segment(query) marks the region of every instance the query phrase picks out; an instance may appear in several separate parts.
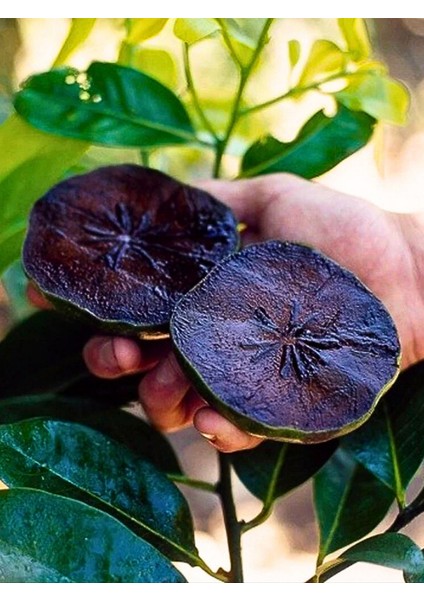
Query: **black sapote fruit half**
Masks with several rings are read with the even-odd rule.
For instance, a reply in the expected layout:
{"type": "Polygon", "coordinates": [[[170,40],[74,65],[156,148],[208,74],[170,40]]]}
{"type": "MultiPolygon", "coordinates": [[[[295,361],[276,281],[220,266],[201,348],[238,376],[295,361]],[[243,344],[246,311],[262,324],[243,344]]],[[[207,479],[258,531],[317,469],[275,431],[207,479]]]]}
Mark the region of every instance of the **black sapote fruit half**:
{"type": "Polygon", "coordinates": [[[171,313],[177,301],[219,262],[238,247],[239,239],[236,220],[230,209],[204,191],[181,183],[159,171],[134,165],[120,165],[101,168],[87,174],[70,178],[56,185],[34,205],[23,250],[23,264],[27,275],[53,304],[73,314],[84,314],[103,330],[125,334],[137,333],[141,337],[160,337],[167,334],[171,313]]]}
{"type": "Polygon", "coordinates": [[[399,371],[400,345],[394,324],[384,305],[351,273],[323,255],[306,246],[276,241],[249,246],[225,259],[179,301],[171,319],[171,334],[177,355],[191,380],[208,402],[237,425],[253,434],[288,441],[308,443],[321,442],[353,430],[369,417],[379,399],[395,379],[399,371]]]}

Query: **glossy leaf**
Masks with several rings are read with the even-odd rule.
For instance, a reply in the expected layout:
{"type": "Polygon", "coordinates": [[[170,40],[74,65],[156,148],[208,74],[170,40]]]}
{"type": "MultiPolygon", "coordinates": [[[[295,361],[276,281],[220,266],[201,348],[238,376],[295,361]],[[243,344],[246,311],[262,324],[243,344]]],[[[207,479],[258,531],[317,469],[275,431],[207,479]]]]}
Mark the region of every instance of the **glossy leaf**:
{"type": "Polygon", "coordinates": [[[56,67],[64,65],[69,57],[75,50],[87,40],[94,26],[96,19],[94,18],[72,18],[69,32],[52,66],[56,67]]]}
{"type": "Polygon", "coordinates": [[[424,558],[421,550],[408,536],[398,533],[391,533],[389,532],[366,539],[345,551],[340,557],[341,559],[358,562],[366,562],[391,568],[403,570],[409,578],[423,577],[424,573],[424,558]]]}
{"type": "Polygon", "coordinates": [[[315,477],[314,488],[314,497],[320,533],[320,546],[318,560],[318,565],[329,554],[363,537],[375,528],[384,517],[393,501],[394,495],[386,486],[344,452],[339,450],[326,464],[315,477]]]}
{"type": "Polygon", "coordinates": [[[82,324],[69,321],[53,311],[44,311],[36,313],[16,326],[0,344],[0,398],[29,394],[35,394],[56,391],[86,375],[88,371],[82,359],[82,348],[92,333],[91,329],[82,324]]]}
{"type": "Polygon", "coordinates": [[[305,482],[311,477],[326,463],[337,447],[337,442],[333,441],[327,443],[310,445],[301,445],[266,441],[254,449],[235,453],[232,457],[232,461],[235,471],[242,482],[251,493],[264,502],[269,504],[305,482]]]}
{"type": "Polygon", "coordinates": [[[405,571],[403,576],[407,582],[422,582],[424,574],[424,558],[421,549],[409,538],[402,534],[389,532],[368,538],[356,544],[335,559],[324,563],[318,570],[312,581],[324,583],[352,564],[360,561],[405,571]]]}
{"type": "Polygon", "coordinates": [[[77,162],[89,146],[81,141],[68,140],[38,131],[26,123],[18,115],[13,115],[0,126],[0,147],[8,150],[3,152],[0,167],[0,274],[19,257],[27,223],[27,216],[33,203],[53,185],[59,181],[70,167],[77,162]]]}
{"type": "Polygon", "coordinates": [[[66,489],[66,495],[100,508],[123,522],[138,535],[147,539],[174,560],[185,560],[194,564],[197,555],[190,512],[186,501],[175,485],[149,462],[132,453],[123,445],[92,429],[78,424],[42,419],[34,419],[0,427],[0,444],[2,459],[0,463],[0,479],[10,487],[30,487],[61,494],[66,489]]]}
{"type": "MultiPolygon", "coordinates": [[[[11,424],[24,420],[40,417],[46,417],[57,420],[64,420],[86,425],[102,433],[124,445],[132,452],[149,461],[165,473],[174,474],[182,474],[181,468],[172,447],[166,438],[140,418],[126,411],[119,409],[120,405],[127,403],[128,399],[121,393],[117,384],[120,380],[106,382],[111,386],[111,393],[87,396],[68,396],[53,394],[30,395],[6,398],[0,401],[0,424],[11,424]]],[[[101,381],[97,380],[100,386],[101,381]]]]}
{"type": "Polygon", "coordinates": [[[341,91],[335,94],[338,101],[350,109],[358,111],[363,111],[376,119],[399,125],[405,124],[409,103],[409,93],[403,84],[380,73],[372,71],[366,72],[357,72],[348,79],[348,85],[341,91]]]}
{"type": "Polygon", "coordinates": [[[367,58],[371,52],[371,46],[365,22],[363,18],[340,18],[337,19],[339,27],[346,43],[347,49],[351,54],[353,59],[357,61],[358,60],[367,58]]]}
{"type": "Polygon", "coordinates": [[[196,141],[191,122],[183,105],[173,92],[151,77],[134,69],[111,63],[93,62],[85,73],[65,68],[36,75],[30,78],[15,99],[15,106],[18,112],[35,127],[56,134],[111,146],[124,146],[151,147],[192,142],[196,141]]]}
{"type": "Polygon", "coordinates": [[[304,66],[297,85],[300,87],[307,86],[322,80],[335,73],[343,71],[346,61],[346,55],[336,44],[328,40],[316,40],[313,44],[306,62],[304,66]]]}
{"type": "Polygon", "coordinates": [[[136,19],[126,19],[127,35],[126,41],[130,44],[139,44],[155,36],[161,32],[168,20],[167,18],[140,18],[136,19]]]}
{"type": "Polygon", "coordinates": [[[343,447],[353,455],[355,459],[371,472],[394,492],[400,504],[404,504],[407,487],[424,459],[424,361],[403,372],[393,386],[387,393],[370,420],[356,431],[342,439],[343,447]]]}
{"type": "Polygon", "coordinates": [[[216,20],[211,18],[178,18],[175,22],[173,31],[176,37],[189,45],[193,44],[212,35],[220,30],[220,27],[216,20]]]}
{"type": "Polygon", "coordinates": [[[243,158],[240,177],[250,177],[255,175],[282,172],[288,172],[297,174],[306,178],[316,177],[326,172],[365,145],[372,135],[375,123],[374,119],[365,113],[352,111],[340,106],[337,113],[334,117],[327,117],[322,110],[315,114],[302,128],[294,140],[290,142],[282,142],[271,136],[267,136],[257,141],[248,149],[243,158]]]}
{"type": "Polygon", "coordinates": [[[83,503],[44,492],[27,489],[0,490],[0,581],[6,583],[137,583],[185,582],[184,578],[167,559],[148,543],[135,535],[112,517],[83,503]]]}

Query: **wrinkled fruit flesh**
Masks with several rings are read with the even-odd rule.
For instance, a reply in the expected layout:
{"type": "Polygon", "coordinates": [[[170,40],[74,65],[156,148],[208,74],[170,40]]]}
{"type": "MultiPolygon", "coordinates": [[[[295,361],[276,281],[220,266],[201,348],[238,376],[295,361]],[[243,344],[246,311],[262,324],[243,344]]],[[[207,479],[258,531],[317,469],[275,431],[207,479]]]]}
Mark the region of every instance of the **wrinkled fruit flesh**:
{"type": "Polygon", "coordinates": [[[239,241],[236,221],[230,209],[202,190],[181,183],[158,171],[133,165],[118,165],[105,167],[64,181],[53,188],[33,206],[23,252],[23,263],[27,275],[53,304],[73,314],[84,314],[103,330],[125,334],[137,333],[141,337],[163,337],[168,332],[171,313],[177,301],[226,256],[237,249],[239,241]]]}
{"type": "Polygon", "coordinates": [[[286,441],[307,443],[322,442],[353,430],[370,416],[378,400],[395,379],[399,371],[400,346],[394,323],[384,306],[354,275],[323,255],[305,246],[275,241],[250,246],[226,259],[178,303],[171,321],[171,334],[176,352],[186,372],[204,398],[222,414],[237,425],[255,435],[286,441]]]}

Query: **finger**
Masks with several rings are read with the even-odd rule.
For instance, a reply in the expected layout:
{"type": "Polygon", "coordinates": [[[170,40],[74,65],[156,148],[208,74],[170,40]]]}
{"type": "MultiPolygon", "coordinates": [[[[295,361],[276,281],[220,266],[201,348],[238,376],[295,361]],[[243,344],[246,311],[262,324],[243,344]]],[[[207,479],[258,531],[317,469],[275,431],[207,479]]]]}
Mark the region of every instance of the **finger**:
{"type": "Polygon", "coordinates": [[[239,429],[210,407],[203,407],[196,411],[193,421],[195,428],[217,449],[222,452],[233,452],[242,450],[251,449],[257,446],[263,441],[262,438],[255,437],[239,429]]]}
{"type": "Polygon", "coordinates": [[[96,336],[89,340],[85,346],[83,352],[84,359],[89,370],[95,375],[102,378],[111,379],[126,375],[145,371],[154,367],[168,350],[169,342],[148,342],[143,345],[137,341],[133,339],[122,337],[96,336]]]}
{"type": "Polygon", "coordinates": [[[45,298],[32,282],[30,282],[27,287],[27,296],[28,300],[31,304],[37,308],[42,309],[52,309],[53,307],[51,303],[45,298]]]}
{"type": "Polygon", "coordinates": [[[173,353],[169,352],[165,359],[160,362],[157,366],[144,376],[139,386],[139,397],[148,418],[157,428],[166,431],[171,431],[179,429],[192,423],[193,416],[197,409],[204,405],[203,400],[190,388],[190,384],[181,370],[173,353]]]}

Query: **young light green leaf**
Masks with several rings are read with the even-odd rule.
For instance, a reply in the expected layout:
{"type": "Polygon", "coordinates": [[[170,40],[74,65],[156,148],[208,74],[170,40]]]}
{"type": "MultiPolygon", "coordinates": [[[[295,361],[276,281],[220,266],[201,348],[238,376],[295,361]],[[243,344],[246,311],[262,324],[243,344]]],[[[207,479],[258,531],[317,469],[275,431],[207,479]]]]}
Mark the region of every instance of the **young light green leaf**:
{"type": "Polygon", "coordinates": [[[30,489],[0,490],[0,581],[6,583],[143,583],[185,582],[184,577],[170,562],[152,546],[135,535],[115,519],[101,511],[80,502],[44,492],[30,489]]]}
{"type": "Polygon", "coordinates": [[[65,68],[36,75],[30,78],[15,99],[15,106],[19,114],[34,126],[52,133],[111,146],[123,146],[152,147],[196,142],[196,138],[188,115],[182,103],[173,92],[151,77],[134,69],[111,63],[96,62],[91,64],[86,73],[65,68]]]}
{"type": "MultiPolygon", "coordinates": [[[[272,19],[245,19],[223,18],[221,19],[216,19],[221,29],[223,40],[235,62],[241,65],[246,66],[250,61],[255,51],[257,51],[259,42],[265,27],[268,28],[272,19]]],[[[269,41],[267,35],[260,44],[263,46],[269,41]]]]}
{"type": "Polygon", "coordinates": [[[391,78],[380,72],[372,71],[359,71],[348,78],[348,85],[342,90],[334,95],[340,103],[353,110],[359,111],[363,111],[376,119],[390,123],[401,125],[405,123],[409,106],[409,93],[403,84],[391,78]]]}
{"type": "Polygon", "coordinates": [[[186,18],[178,18],[175,22],[173,31],[176,37],[189,45],[193,44],[212,35],[220,30],[220,27],[216,20],[211,18],[196,18],[192,19],[186,18]]]}
{"type": "Polygon", "coordinates": [[[383,398],[372,417],[359,429],[343,438],[342,445],[359,462],[371,472],[394,492],[400,505],[404,505],[407,487],[424,459],[424,363],[418,363],[400,374],[399,378],[383,398]]]}
{"type": "Polygon", "coordinates": [[[367,114],[349,110],[341,105],[334,117],[327,117],[322,110],[315,114],[302,128],[294,140],[290,142],[281,142],[270,135],[257,141],[247,150],[242,160],[240,177],[250,177],[255,175],[282,172],[294,173],[306,178],[311,178],[319,176],[332,168],[365,145],[372,136],[375,120],[367,114]]]}
{"type": "Polygon", "coordinates": [[[171,54],[164,50],[155,48],[138,47],[123,43],[120,49],[119,60],[120,64],[137,69],[154,78],[161,83],[171,89],[175,89],[177,82],[177,73],[175,63],[171,54]]]}
{"type": "Polygon", "coordinates": [[[26,227],[26,221],[22,220],[17,220],[7,225],[0,234],[0,275],[20,256],[22,244],[23,243],[26,227]]]}
{"type": "Polygon", "coordinates": [[[328,40],[316,40],[312,46],[308,57],[304,66],[297,85],[300,87],[308,86],[322,80],[331,75],[343,71],[346,63],[346,55],[335,43],[328,40]]]}
{"type": "Polygon", "coordinates": [[[299,60],[301,52],[301,46],[299,41],[295,39],[293,39],[288,41],[288,47],[289,59],[290,65],[292,69],[296,66],[299,60]]]}
{"type": "Polygon", "coordinates": [[[30,487],[61,494],[66,490],[66,495],[102,509],[121,521],[135,533],[152,543],[173,560],[183,560],[195,565],[197,559],[191,515],[185,499],[174,484],[160,471],[149,462],[128,450],[125,446],[93,429],[78,424],[39,418],[0,426],[0,445],[2,457],[0,464],[0,479],[9,487],[30,487]]]}
{"type": "Polygon", "coordinates": [[[320,533],[320,546],[317,564],[321,564],[325,556],[363,537],[375,528],[384,517],[393,501],[394,495],[391,490],[355,461],[345,452],[339,449],[329,460],[315,477],[314,486],[314,498],[320,533]]]}
{"type": "Polygon", "coordinates": [[[78,161],[88,148],[88,143],[54,136],[40,131],[32,127],[14,113],[0,127],[0,147],[8,150],[3,153],[0,170],[0,274],[20,256],[21,247],[27,224],[27,216],[33,203],[64,176],[67,170],[78,161]]]}
{"type": "Polygon", "coordinates": [[[133,45],[139,44],[155,36],[161,32],[168,20],[167,18],[140,18],[136,19],[126,19],[127,35],[126,42],[133,45]]]}
{"type": "Polygon", "coordinates": [[[337,448],[336,441],[311,446],[282,443],[270,441],[265,441],[255,449],[238,452],[232,455],[232,463],[236,473],[242,482],[253,495],[269,505],[278,498],[286,494],[306,481],[316,473],[327,461],[337,448]]]}
{"type": "Polygon", "coordinates": [[[20,323],[0,342],[0,398],[30,394],[36,394],[56,391],[86,375],[88,371],[82,359],[82,348],[93,332],[84,325],[71,322],[54,311],[45,311],[36,313],[20,323]]]}
{"type": "Polygon", "coordinates": [[[84,43],[89,36],[97,19],[91,18],[71,18],[71,24],[69,32],[52,66],[53,68],[64,65],[69,57],[78,47],[84,43]]]}
{"type": "Polygon", "coordinates": [[[371,54],[371,46],[365,20],[361,18],[340,18],[337,19],[339,27],[346,43],[348,52],[352,55],[353,60],[358,61],[362,59],[366,59],[371,54]]]}

